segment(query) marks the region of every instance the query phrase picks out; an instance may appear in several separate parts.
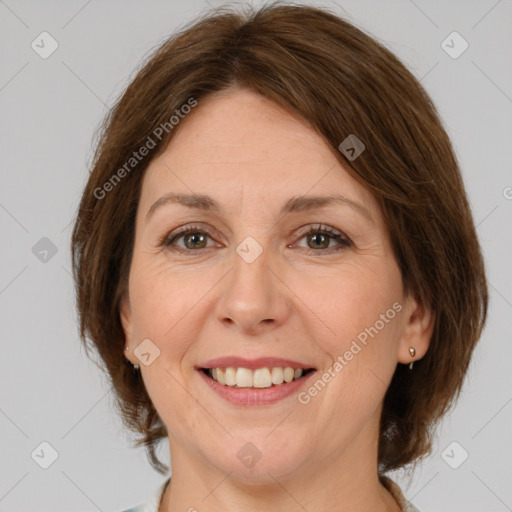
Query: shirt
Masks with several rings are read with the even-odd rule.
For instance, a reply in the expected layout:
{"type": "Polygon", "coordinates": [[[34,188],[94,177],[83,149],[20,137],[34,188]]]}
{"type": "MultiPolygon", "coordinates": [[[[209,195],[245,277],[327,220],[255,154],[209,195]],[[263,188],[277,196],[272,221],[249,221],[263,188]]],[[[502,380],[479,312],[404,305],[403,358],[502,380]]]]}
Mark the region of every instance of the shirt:
{"type": "MultiPolygon", "coordinates": [[[[380,476],[380,481],[392,495],[400,506],[402,512],[420,512],[417,508],[408,501],[405,498],[399,486],[389,478],[385,476],[380,476]]],[[[158,512],[159,507],[166,487],[170,481],[170,477],[160,486],[146,502],[135,507],[129,509],[123,512],[158,512]]]]}
{"type": "MultiPolygon", "coordinates": [[[[388,477],[381,475],[379,478],[380,481],[392,495],[397,502],[401,508],[401,512],[419,512],[419,510],[403,496],[403,494],[399,486],[392,480],[388,477]]],[[[159,512],[157,508],[155,512],[159,512]]]]}
{"type": "Polygon", "coordinates": [[[165,489],[171,478],[169,478],[150,496],[148,500],[141,504],[135,507],[129,509],[123,512],[158,512],[159,507],[162,500],[165,489]]]}

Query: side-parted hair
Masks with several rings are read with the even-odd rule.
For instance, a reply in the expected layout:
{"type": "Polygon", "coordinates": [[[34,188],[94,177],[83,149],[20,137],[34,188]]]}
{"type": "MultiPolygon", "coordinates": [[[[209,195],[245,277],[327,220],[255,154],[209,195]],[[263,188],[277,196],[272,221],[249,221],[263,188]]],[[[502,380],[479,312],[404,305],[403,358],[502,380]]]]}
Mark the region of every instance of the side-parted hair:
{"type": "Polygon", "coordinates": [[[117,407],[126,426],[138,435],[137,446],[145,445],[151,465],[162,474],[169,469],[156,455],[157,444],[168,432],[155,409],[140,377],[123,354],[125,339],[120,317],[120,299],[126,294],[134,241],[135,220],[142,182],[148,163],[164,150],[178,128],[170,120],[214,92],[249,88],[305,120],[325,141],[348,172],[374,195],[382,210],[406,293],[415,296],[434,314],[435,324],[429,349],[411,372],[405,364],[398,364],[384,400],[380,426],[378,469],[380,474],[418,461],[431,451],[434,427],[458,398],[473,351],[485,323],[488,301],[484,264],[457,159],[436,109],[422,85],[388,49],[351,23],[326,10],[308,6],[275,4],[253,9],[249,7],[213,9],[179,31],[151,53],[101,125],[90,175],[81,199],[72,236],[72,257],[81,339],[89,356],[91,347],[101,356],[100,364],[113,384],[117,407]],[[337,146],[352,133],[365,144],[365,151],[355,160],[346,159],[337,146]],[[134,153],[146,145],[146,156],[134,161],[134,153]]]}

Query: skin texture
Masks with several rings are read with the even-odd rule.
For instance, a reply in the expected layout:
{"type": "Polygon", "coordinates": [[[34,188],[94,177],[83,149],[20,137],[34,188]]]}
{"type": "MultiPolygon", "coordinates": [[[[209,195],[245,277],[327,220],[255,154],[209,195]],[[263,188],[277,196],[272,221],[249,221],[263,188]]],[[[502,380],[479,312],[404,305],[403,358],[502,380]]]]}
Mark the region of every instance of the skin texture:
{"type": "Polygon", "coordinates": [[[349,175],[320,136],[305,123],[254,92],[242,89],[207,97],[183,120],[166,150],[149,164],[143,183],[136,221],[135,244],[127,294],[120,310],[130,362],[141,363],[132,352],[147,337],[159,348],[160,356],[150,365],[140,367],[150,397],[168,430],[172,462],[172,479],[159,510],[239,510],[336,511],[361,510],[396,511],[400,508],[377,479],[378,425],[383,398],[397,364],[422,358],[427,350],[432,331],[432,316],[412,297],[404,295],[400,273],[375,197],[349,175]],[[237,407],[218,396],[205,384],[194,367],[212,358],[231,355],[249,358],[276,356],[307,363],[321,376],[366,328],[372,326],[397,302],[403,307],[308,404],[299,403],[295,394],[271,406],[237,407]],[[281,207],[292,197],[325,195],[338,193],[363,205],[370,217],[342,203],[281,215],[281,207]],[[208,194],[222,206],[218,213],[172,204],[161,205],[146,219],[152,203],[168,192],[208,194]],[[246,263],[234,249],[249,235],[264,249],[253,263],[246,263]],[[305,236],[298,229],[319,224],[343,233],[352,241],[349,247],[317,232],[305,236]],[[263,456],[251,469],[244,466],[236,454],[248,441],[255,445],[263,456]],[[170,247],[159,245],[159,239],[188,224],[198,225],[199,234],[178,237],[170,247]],[[172,246],[189,250],[188,254],[172,251],[172,246]],[[416,355],[411,359],[408,347],[415,347],[416,355]]]}

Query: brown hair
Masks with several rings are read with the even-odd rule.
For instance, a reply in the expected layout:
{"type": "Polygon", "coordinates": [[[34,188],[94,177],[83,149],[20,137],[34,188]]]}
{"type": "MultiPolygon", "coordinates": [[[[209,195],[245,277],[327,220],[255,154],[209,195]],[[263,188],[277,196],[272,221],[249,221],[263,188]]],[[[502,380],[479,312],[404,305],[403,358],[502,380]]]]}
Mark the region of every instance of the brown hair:
{"type": "Polygon", "coordinates": [[[120,298],[126,293],[134,238],[134,223],[144,171],[152,159],[163,151],[176,130],[168,127],[171,116],[192,98],[199,102],[211,93],[246,86],[306,120],[323,137],[345,168],[379,200],[407,292],[417,297],[435,314],[435,325],[428,353],[409,371],[406,365],[398,364],[383,404],[378,459],[380,473],[414,462],[431,451],[433,428],[459,395],[474,347],[485,323],[488,299],[483,260],[455,154],[434,105],[420,83],[389,50],[352,24],[325,10],[306,6],[270,5],[255,11],[220,8],[210,12],[166,41],[149,57],[102,124],[92,168],[80,204],[72,237],[72,253],[81,338],[89,355],[87,337],[98,352],[115,391],[116,403],[127,427],[141,435],[135,445],[146,445],[150,463],[162,474],[168,469],[155,454],[158,441],[168,434],[148,395],[143,382],[123,353],[125,339],[119,315],[120,298]],[[337,145],[352,133],[366,145],[366,149],[356,160],[345,159],[337,145]],[[136,150],[148,143],[149,136],[157,146],[128,172],[126,165],[136,150]],[[157,126],[167,126],[161,140],[153,136],[157,126]]]}

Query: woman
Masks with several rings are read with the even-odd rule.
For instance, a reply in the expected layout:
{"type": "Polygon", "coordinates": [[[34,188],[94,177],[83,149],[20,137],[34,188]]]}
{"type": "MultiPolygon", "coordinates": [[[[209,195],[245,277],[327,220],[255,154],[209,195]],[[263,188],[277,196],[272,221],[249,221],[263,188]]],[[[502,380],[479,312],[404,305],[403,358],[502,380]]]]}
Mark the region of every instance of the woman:
{"type": "Polygon", "coordinates": [[[487,290],[482,256],[456,158],[435,108],[420,84],[389,51],[348,22],[317,8],[279,5],[248,13],[217,9],[167,41],[146,62],[106,120],[74,227],[72,248],[82,340],[93,342],[112,381],[123,419],[147,447],[151,464],[163,474],[167,470],[154,453],[160,439],[169,439],[172,474],[142,510],[340,510],[416,511],[385,472],[415,464],[431,450],[431,430],[457,397],[487,313],[487,290]]]}

